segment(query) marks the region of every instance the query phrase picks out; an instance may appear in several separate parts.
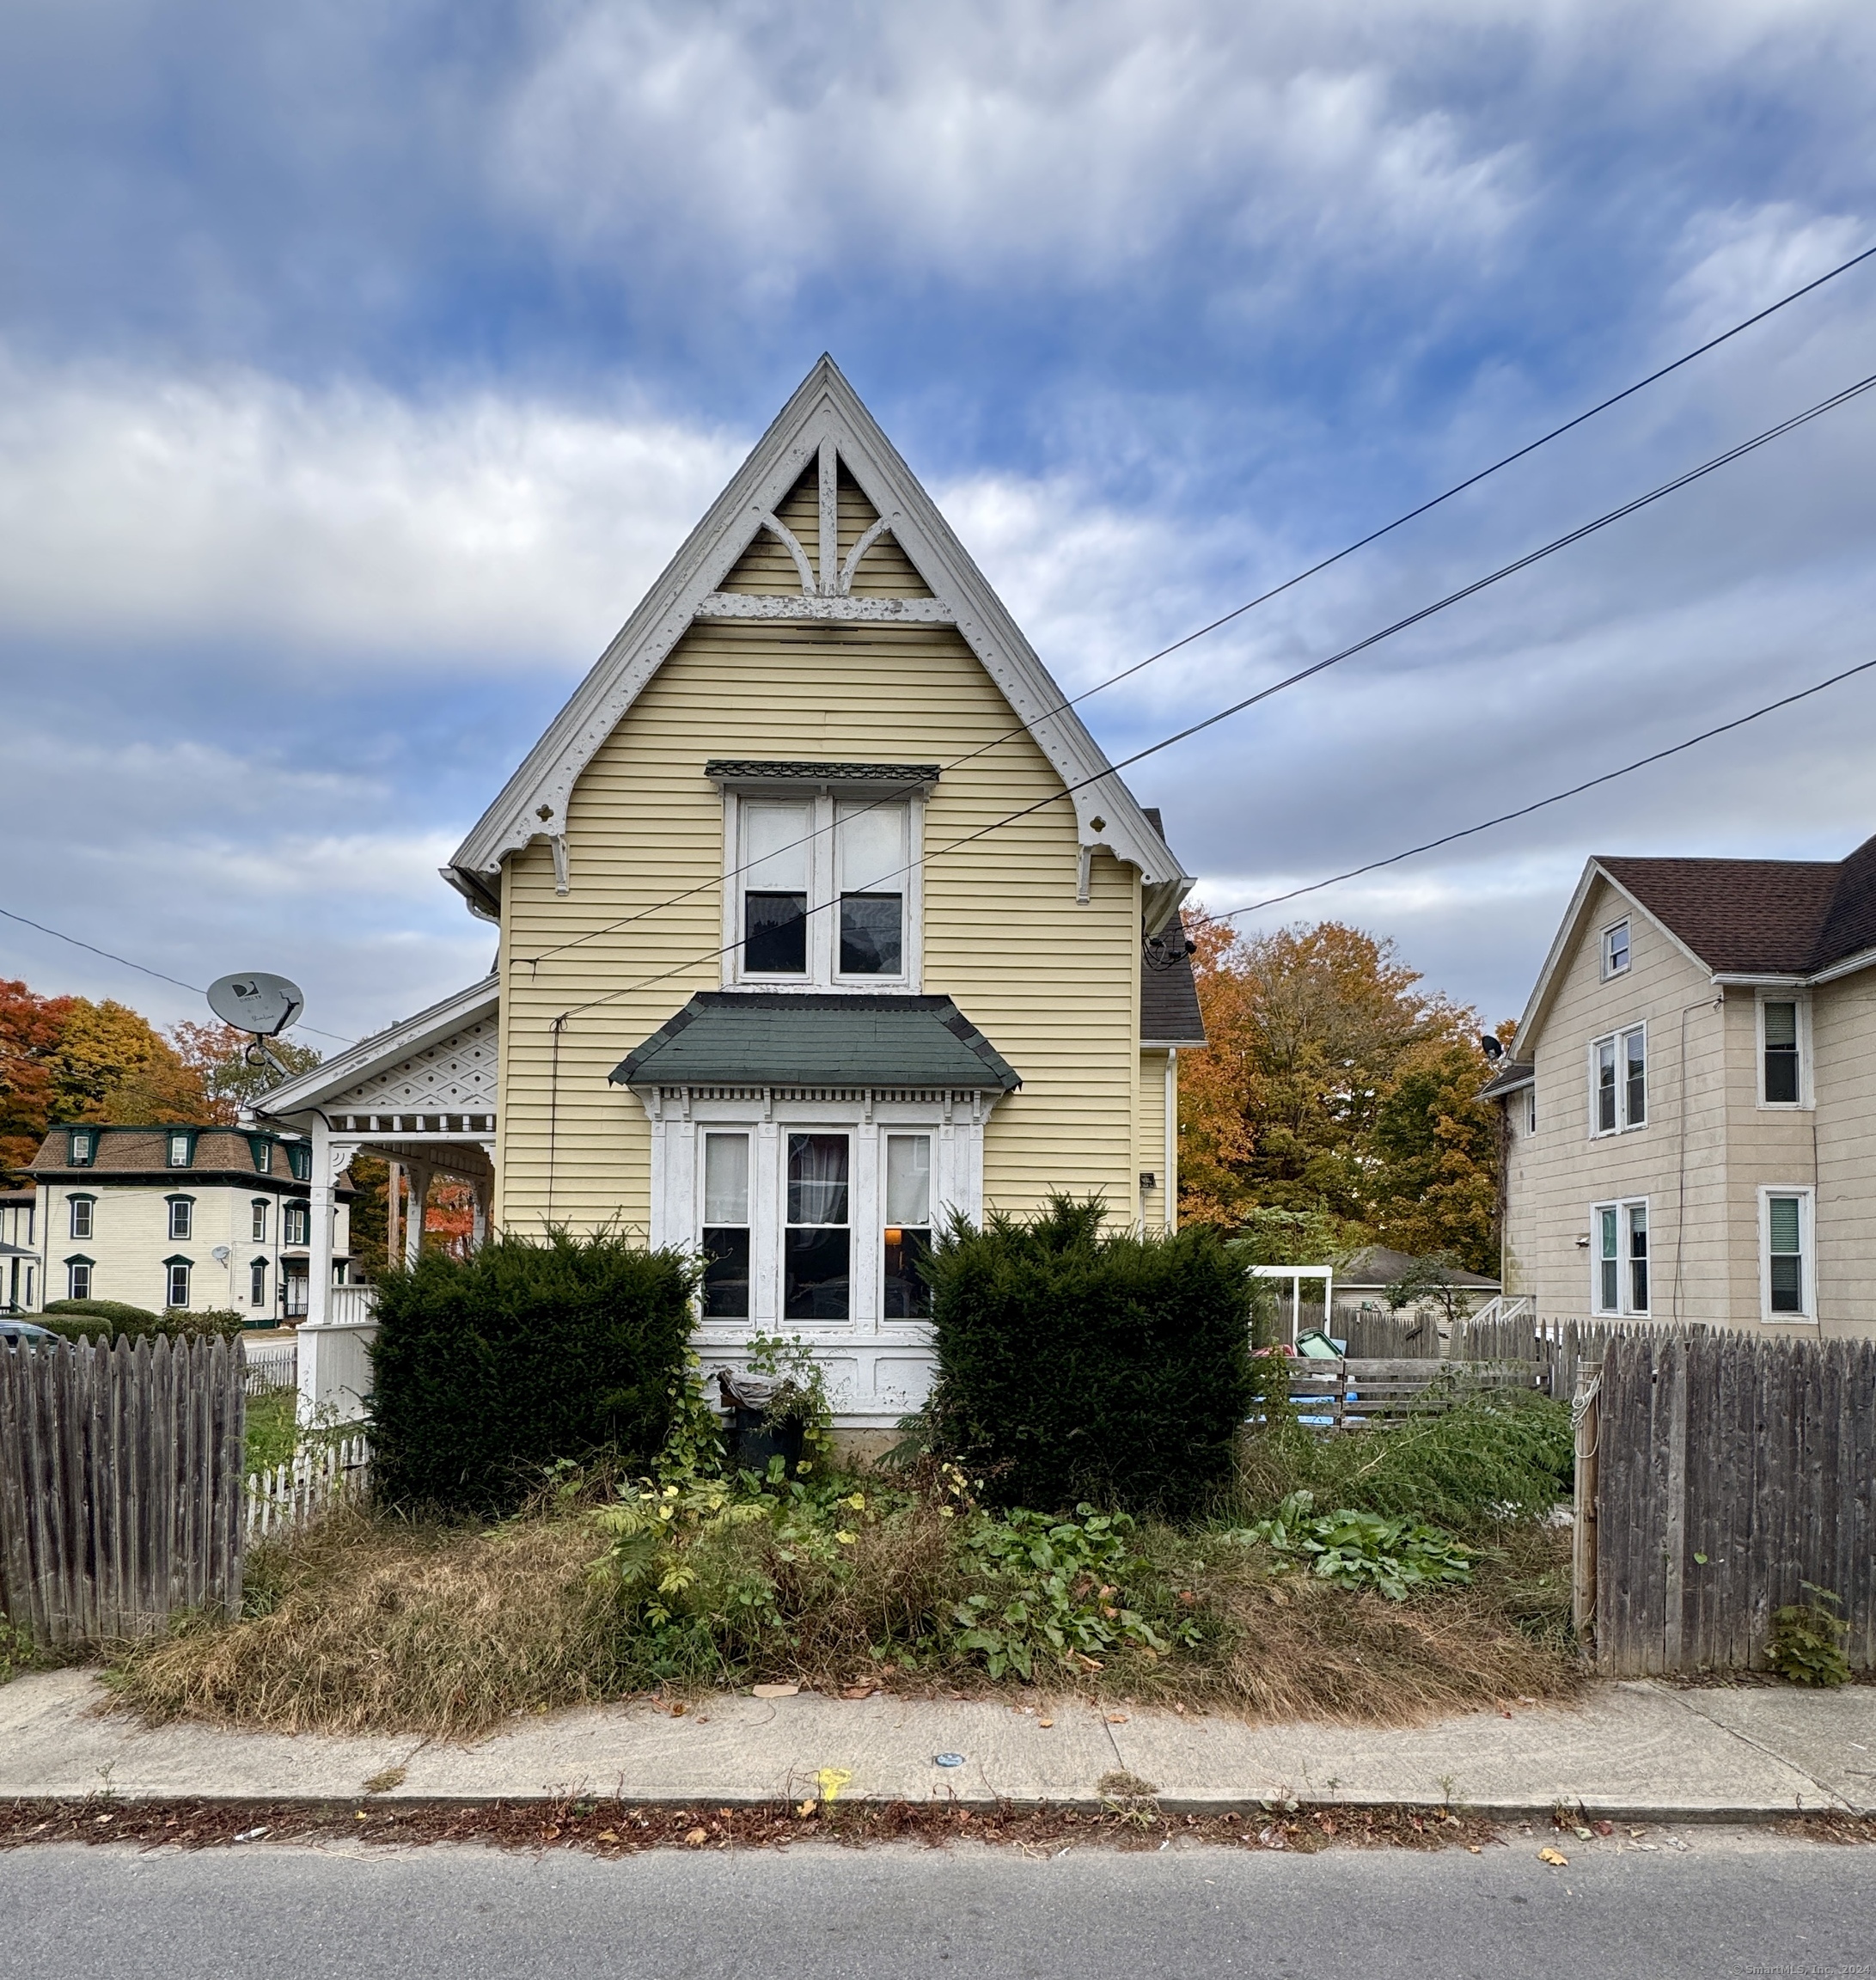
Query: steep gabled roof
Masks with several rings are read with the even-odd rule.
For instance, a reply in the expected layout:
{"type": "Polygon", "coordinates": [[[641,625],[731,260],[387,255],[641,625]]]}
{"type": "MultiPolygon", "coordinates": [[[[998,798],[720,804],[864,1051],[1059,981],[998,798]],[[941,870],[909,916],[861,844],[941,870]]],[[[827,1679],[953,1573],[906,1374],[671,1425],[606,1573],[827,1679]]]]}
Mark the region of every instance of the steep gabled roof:
{"type": "MultiPolygon", "coordinates": [[[[939,511],[830,358],[823,355],[443,872],[477,911],[487,916],[496,903],[501,861],[540,837],[557,838],[576,781],[700,613],[719,601],[724,581],[804,473],[819,459],[852,477],[930,590],[932,600],[886,601],[877,608],[953,623],[1069,790],[1082,844],[1104,849],[1141,871],[1147,932],[1157,932],[1192,884],[1133,798],[939,511]]],[[[790,538],[803,583],[794,609],[814,599],[816,616],[840,618],[875,606],[845,596],[852,571],[823,568],[816,590],[810,565],[790,538]]],[[[761,616],[770,600],[746,595],[739,602],[761,616]]]]}
{"type": "Polygon", "coordinates": [[[1588,861],[1521,1019],[1513,1049],[1527,1058],[1532,1036],[1563,966],[1575,950],[1590,896],[1600,879],[1654,920],[1692,962],[1716,981],[1769,979],[1799,983],[1825,979],[1876,963],[1876,838],[1871,838],[1839,862],[1597,856],[1588,861]]]}
{"type": "Polygon", "coordinates": [[[445,1041],[476,1021],[494,1017],[499,1006],[500,987],[493,975],[268,1091],[256,1105],[255,1113],[265,1118],[282,1118],[319,1109],[336,1100],[369,1078],[445,1041]]]}

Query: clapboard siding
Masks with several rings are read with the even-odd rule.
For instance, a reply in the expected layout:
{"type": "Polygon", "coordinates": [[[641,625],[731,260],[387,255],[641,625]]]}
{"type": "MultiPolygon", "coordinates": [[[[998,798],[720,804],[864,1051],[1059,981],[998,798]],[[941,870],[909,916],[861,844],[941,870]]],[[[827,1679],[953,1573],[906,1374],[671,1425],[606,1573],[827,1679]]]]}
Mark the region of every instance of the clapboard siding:
{"type": "MultiPolygon", "coordinates": [[[[1023,1076],[1024,1089],[999,1104],[985,1136],[985,1194],[989,1203],[1021,1212],[1053,1189],[1100,1190],[1126,1219],[1134,1209],[1139,1144],[1138,873],[1102,854],[1094,859],[1091,904],[1076,905],[1077,834],[1059,779],[961,638],[949,627],[855,626],[835,630],[721,621],[693,626],[579,779],[567,811],[571,892],[556,896],[551,857],[536,845],[505,865],[498,1217],[523,1228],[547,1216],[583,1225],[615,1219],[643,1230],[650,1219],[650,1131],[638,1101],[606,1083],[612,1066],[696,992],[721,983],[723,804],[702,769],[710,756],[946,762],[984,750],[944,774],[925,809],[924,989],[950,995],[1023,1076]],[[1043,808],[955,852],[949,844],[1038,800],[1043,808]],[[571,1010],[559,1038],[555,1079],[553,1019],[571,1010]],[[543,952],[579,936],[591,938],[552,956],[543,952]]],[[[805,481],[784,507],[812,556],[816,519],[812,482],[805,481]]],[[[871,514],[852,490],[842,504],[842,539],[854,541],[871,514]]],[[[796,589],[792,562],[777,544],[780,568],[759,588],[796,589]]],[[[740,566],[767,555],[766,531],[740,566]]]]}
{"type": "Polygon", "coordinates": [[[1817,1224],[1819,1279],[1825,1322],[1876,1328],[1876,981],[1867,973],[1817,987],[1811,999],[1818,1170],[1817,1224]]]}

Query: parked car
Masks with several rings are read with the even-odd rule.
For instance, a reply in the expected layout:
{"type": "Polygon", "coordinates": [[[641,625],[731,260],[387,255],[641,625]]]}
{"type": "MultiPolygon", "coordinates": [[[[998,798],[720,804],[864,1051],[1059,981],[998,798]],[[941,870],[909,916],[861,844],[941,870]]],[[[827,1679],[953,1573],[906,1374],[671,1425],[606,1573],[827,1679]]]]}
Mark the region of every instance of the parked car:
{"type": "Polygon", "coordinates": [[[0,1345],[9,1348],[23,1348],[29,1350],[53,1342],[60,1337],[50,1329],[25,1321],[0,1318],[0,1345]]]}

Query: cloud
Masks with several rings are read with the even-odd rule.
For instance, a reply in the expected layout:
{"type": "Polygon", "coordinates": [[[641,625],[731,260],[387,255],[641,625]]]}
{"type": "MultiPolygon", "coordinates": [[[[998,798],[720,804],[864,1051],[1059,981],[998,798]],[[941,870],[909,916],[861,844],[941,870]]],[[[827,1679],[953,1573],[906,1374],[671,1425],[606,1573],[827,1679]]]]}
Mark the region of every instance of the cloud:
{"type": "Polygon", "coordinates": [[[84,364],[54,368],[15,357],[0,364],[0,616],[15,633],[269,640],[344,654],[448,654],[449,660],[567,666],[600,651],[744,451],[723,432],[635,413],[578,409],[487,391],[431,402],[360,382],[313,391],[251,370],[180,372],[84,364]]]}

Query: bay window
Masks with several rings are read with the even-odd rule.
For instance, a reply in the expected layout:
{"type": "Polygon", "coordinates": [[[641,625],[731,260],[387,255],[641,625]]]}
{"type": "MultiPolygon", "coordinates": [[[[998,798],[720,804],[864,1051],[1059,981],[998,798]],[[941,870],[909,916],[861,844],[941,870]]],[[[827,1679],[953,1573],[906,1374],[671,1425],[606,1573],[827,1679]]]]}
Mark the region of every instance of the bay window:
{"type": "Polygon", "coordinates": [[[925,1318],[930,1315],[930,1288],[918,1268],[931,1250],[932,1143],[930,1135],[890,1134],[886,1140],[885,1221],[883,1237],[883,1271],[882,1314],[887,1319],[925,1318]]]}
{"type": "Polygon", "coordinates": [[[702,1249],[704,1256],[703,1312],[705,1317],[742,1318],[749,1315],[750,1241],[749,1135],[745,1133],[706,1134],[702,1249]]]}
{"type": "Polygon", "coordinates": [[[785,1320],[845,1321],[850,1317],[851,1242],[848,1137],[843,1134],[791,1134],[787,1138],[786,1194],[783,1250],[782,1317],[785,1320]]]}

